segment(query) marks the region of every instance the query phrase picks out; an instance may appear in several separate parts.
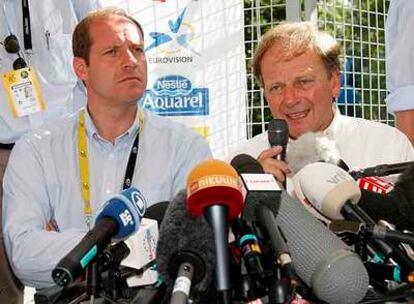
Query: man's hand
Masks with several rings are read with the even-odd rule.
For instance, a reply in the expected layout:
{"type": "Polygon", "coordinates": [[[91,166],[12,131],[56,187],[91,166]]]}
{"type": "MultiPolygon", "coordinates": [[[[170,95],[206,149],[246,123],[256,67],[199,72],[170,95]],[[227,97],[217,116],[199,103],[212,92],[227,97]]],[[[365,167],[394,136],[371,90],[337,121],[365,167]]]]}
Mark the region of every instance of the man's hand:
{"type": "Polygon", "coordinates": [[[274,175],[279,182],[284,182],[287,174],[292,173],[286,162],[274,159],[273,157],[281,153],[282,151],[282,146],[275,146],[265,150],[261,152],[257,159],[262,166],[265,172],[274,175]]]}

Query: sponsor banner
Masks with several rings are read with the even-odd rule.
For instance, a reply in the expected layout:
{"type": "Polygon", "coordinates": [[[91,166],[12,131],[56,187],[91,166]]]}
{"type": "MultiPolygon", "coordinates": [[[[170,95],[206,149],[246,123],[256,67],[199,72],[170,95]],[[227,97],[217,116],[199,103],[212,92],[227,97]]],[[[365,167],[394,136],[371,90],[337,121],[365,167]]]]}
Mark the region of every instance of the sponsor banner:
{"type": "Polygon", "coordinates": [[[142,24],[145,34],[145,49],[148,65],[148,84],[144,95],[139,101],[140,106],[155,113],[184,123],[198,130],[205,130],[200,133],[207,137],[215,157],[222,158],[246,138],[246,74],[243,31],[243,1],[239,0],[218,1],[214,0],[139,0],[102,0],[103,6],[112,5],[123,7],[142,24]]]}

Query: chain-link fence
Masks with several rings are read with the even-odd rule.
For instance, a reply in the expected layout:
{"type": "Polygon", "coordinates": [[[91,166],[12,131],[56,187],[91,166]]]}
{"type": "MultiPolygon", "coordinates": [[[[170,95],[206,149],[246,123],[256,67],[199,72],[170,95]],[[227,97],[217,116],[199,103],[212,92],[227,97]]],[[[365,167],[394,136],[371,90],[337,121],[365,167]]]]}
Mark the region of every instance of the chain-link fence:
{"type": "Polygon", "coordinates": [[[250,63],[259,37],[269,28],[285,20],[310,20],[317,24],[318,28],[329,32],[338,40],[342,47],[342,63],[341,92],[337,101],[341,112],[347,115],[380,121],[389,124],[393,124],[393,117],[387,113],[385,102],[386,93],[385,64],[385,36],[384,31],[386,15],[390,0],[244,0],[245,29],[245,44],[248,73],[247,78],[247,106],[248,110],[247,127],[249,138],[264,131],[267,126],[266,122],[271,119],[270,112],[260,88],[253,75],[250,63]]]}

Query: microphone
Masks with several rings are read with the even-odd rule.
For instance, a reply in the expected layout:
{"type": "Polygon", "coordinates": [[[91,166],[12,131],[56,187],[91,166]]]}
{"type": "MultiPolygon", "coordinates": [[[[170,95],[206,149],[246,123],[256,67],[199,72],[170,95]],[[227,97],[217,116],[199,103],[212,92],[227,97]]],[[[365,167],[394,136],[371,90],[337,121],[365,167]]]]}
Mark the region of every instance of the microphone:
{"type": "MultiPolygon", "coordinates": [[[[357,204],[361,196],[361,191],[357,184],[347,172],[332,164],[324,163],[314,163],[307,166],[297,173],[297,181],[296,185],[299,185],[302,193],[316,210],[331,219],[338,220],[345,218],[349,220],[357,221],[369,225],[375,225],[375,221],[367,214],[357,204]]],[[[414,269],[414,262],[409,259],[400,249],[392,244],[386,243],[380,240],[373,240],[375,244],[387,256],[391,256],[400,264],[410,269],[414,269]]]]}
{"type": "Polygon", "coordinates": [[[230,303],[229,253],[228,246],[228,229],[226,220],[233,220],[239,215],[243,207],[243,197],[237,173],[232,167],[223,161],[215,160],[206,160],[194,167],[188,176],[187,183],[187,209],[189,213],[195,216],[205,216],[213,229],[216,252],[216,285],[219,295],[224,303],[230,303]]]}
{"type": "Polygon", "coordinates": [[[403,269],[397,265],[391,265],[381,264],[370,262],[366,262],[365,265],[370,275],[375,278],[382,281],[385,280],[394,281],[400,283],[414,283],[414,272],[403,269]]]}
{"type": "MultiPolygon", "coordinates": [[[[286,161],[286,148],[288,143],[289,135],[288,125],[286,121],[282,119],[273,119],[269,121],[268,132],[268,139],[270,146],[282,146],[282,152],[274,157],[274,159],[282,161],[286,161]]],[[[282,184],[285,190],[286,188],[286,177],[282,184]]]]}
{"type": "Polygon", "coordinates": [[[289,136],[288,126],[286,121],[282,119],[273,119],[269,121],[268,130],[268,139],[270,146],[281,146],[283,150],[282,151],[281,153],[275,156],[275,159],[285,161],[286,157],[286,147],[288,142],[289,136]]]}
{"type": "Polygon", "coordinates": [[[174,285],[172,295],[171,303],[187,303],[186,300],[190,293],[190,288],[193,287],[194,298],[202,296],[209,286],[212,280],[215,261],[215,257],[214,238],[213,233],[209,225],[203,217],[193,217],[187,214],[186,205],[186,193],[183,189],[175,197],[166,210],[165,216],[160,228],[160,234],[157,249],[157,262],[158,270],[169,287],[174,285]]]}
{"type": "Polygon", "coordinates": [[[168,207],[170,202],[168,201],[163,201],[152,205],[148,207],[145,213],[145,218],[156,220],[158,224],[158,227],[160,227],[164,218],[166,210],[168,207]]]}
{"type": "MultiPolygon", "coordinates": [[[[269,192],[277,192],[274,187],[272,191],[262,191],[262,200],[252,201],[246,201],[243,217],[246,215],[256,217],[260,212],[249,211],[250,206],[252,210],[261,207],[254,207],[263,204],[277,214],[276,223],[283,231],[297,273],[307,285],[311,287],[316,296],[321,300],[331,303],[357,303],[363,298],[368,288],[368,274],[357,254],[349,251],[345,244],[307,211],[300,202],[288,195],[285,191],[281,191],[280,200],[272,198],[269,202],[269,192]]],[[[243,164],[244,168],[254,167],[253,162],[258,164],[256,160],[248,156],[251,160],[251,164],[243,164]]],[[[248,195],[253,194],[258,197],[259,193],[248,193],[248,195]]],[[[273,231],[268,231],[271,236],[273,231]]]]}
{"type": "Polygon", "coordinates": [[[373,167],[369,167],[364,169],[352,171],[349,173],[356,179],[358,179],[362,177],[379,176],[386,176],[395,174],[399,174],[410,168],[414,166],[414,161],[410,161],[408,162],[404,162],[392,164],[385,164],[377,165],[373,167]]]}
{"type": "Polygon", "coordinates": [[[112,238],[122,239],[126,238],[137,231],[146,209],[146,200],[136,188],[131,187],[114,196],[104,204],[96,219],[94,228],[88,232],[75,248],[74,248],[64,257],[60,260],[52,272],[52,277],[55,283],[59,286],[65,287],[71,282],[78,278],[83,271],[97,255],[103,251],[109,244],[112,238]]]}
{"type": "MultiPolygon", "coordinates": [[[[277,259],[290,281],[290,285],[296,286],[296,278],[289,251],[282,235],[276,223],[275,216],[278,213],[280,201],[280,190],[274,178],[271,174],[265,174],[259,162],[252,157],[246,154],[241,154],[233,158],[231,164],[239,174],[247,191],[247,195],[245,201],[245,207],[242,215],[243,219],[250,221],[257,221],[265,225],[267,231],[271,241],[272,246],[276,253],[277,259]]],[[[284,294],[282,298],[288,297],[284,294]]],[[[269,294],[269,297],[274,296],[269,294]]]]}
{"type": "Polygon", "coordinates": [[[290,144],[288,153],[287,154],[287,161],[294,175],[307,165],[317,162],[325,162],[337,165],[348,172],[349,169],[345,162],[341,160],[340,154],[336,146],[336,143],[321,132],[308,132],[299,137],[298,139],[290,144]]]}

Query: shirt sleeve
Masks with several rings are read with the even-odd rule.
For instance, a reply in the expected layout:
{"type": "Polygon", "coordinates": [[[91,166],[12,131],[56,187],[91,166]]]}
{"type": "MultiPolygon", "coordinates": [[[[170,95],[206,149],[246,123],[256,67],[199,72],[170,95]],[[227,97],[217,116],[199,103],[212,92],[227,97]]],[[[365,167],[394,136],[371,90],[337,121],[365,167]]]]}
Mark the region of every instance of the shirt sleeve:
{"type": "Polygon", "coordinates": [[[414,1],[398,0],[391,0],[385,30],[386,54],[386,76],[387,88],[390,92],[386,99],[387,103],[388,111],[392,113],[397,111],[401,111],[414,109],[414,42],[410,29],[414,28],[414,1]]]}
{"type": "Polygon", "coordinates": [[[41,288],[53,285],[51,272],[61,258],[65,256],[82,238],[86,233],[80,229],[70,229],[60,232],[46,230],[46,225],[53,216],[53,212],[46,185],[42,159],[30,140],[25,136],[16,143],[12,151],[6,171],[3,184],[4,191],[3,202],[3,228],[5,245],[9,260],[15,275],[26,285],[41,288]]]}

